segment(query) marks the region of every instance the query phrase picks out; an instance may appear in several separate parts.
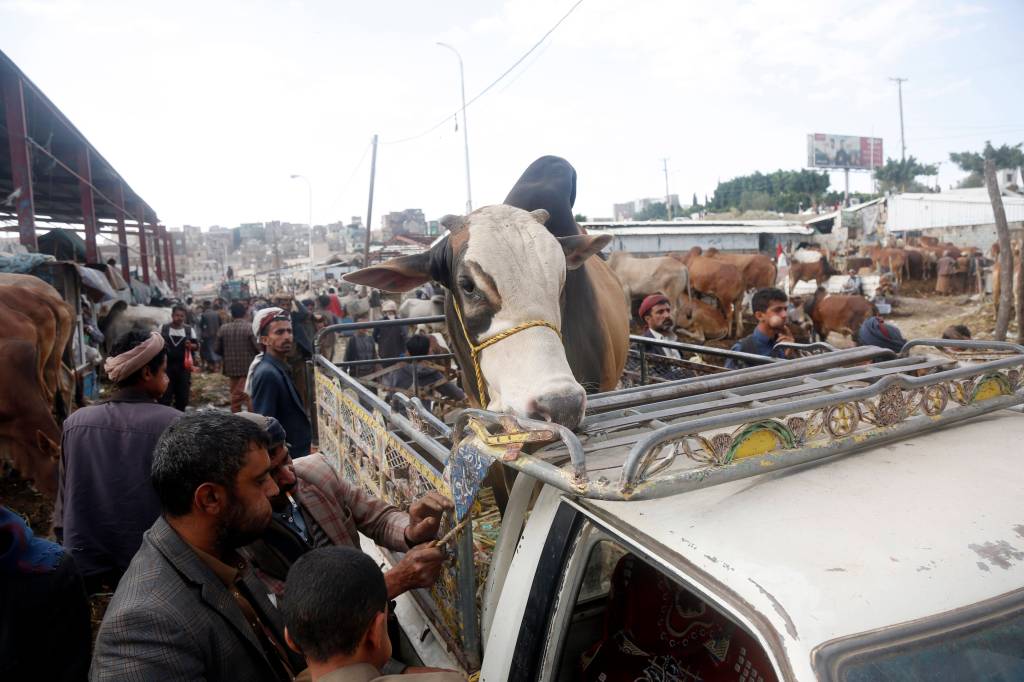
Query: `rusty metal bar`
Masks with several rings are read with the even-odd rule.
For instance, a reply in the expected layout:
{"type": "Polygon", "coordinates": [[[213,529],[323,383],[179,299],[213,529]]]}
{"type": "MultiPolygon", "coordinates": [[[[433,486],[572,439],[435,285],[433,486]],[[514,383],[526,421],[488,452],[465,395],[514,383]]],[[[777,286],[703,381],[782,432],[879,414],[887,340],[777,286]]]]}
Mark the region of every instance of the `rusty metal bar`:
{"type": "Polygon", "coordinates": [[[83,224],[85,231],[86,263],[97,263],[99,259],[97,240],[97,228],[92,183],[90,151],[88,145],[84,143],[78,146],[77,159],[79,182],[80,201],[83,218],[83,224]]]}
{"type": "Polygon", "coordinates": [[[15,201],[21,244],[34,252],[38,251],[38,244],[35,231],[35,213],[30,154],[28,146],[23,84],[18,74],[10,70],[2,70],[0,74],[0,79],[3,83],[3,93],[5,108],[5,117],[11,161],[13,192],[20,192],[15,201]]]}
{"type": "Polygon", "coordinates": [[[119,178],[114,185],[114,198],[118,203],[118,209],[116,218],[118,239],[120,267],[122,276],[126,283],[130,283],[129,254],[124,216],[124,195],[123,184],[119,178]]]}
{"type": "MultiPolygon", "coordinates": [[[[168,246],[168,259],[171,282],[170,283],[172,290],[177,291],[176,263],[174,251],[174,236],[164,228],[168,246]]],[[[184,242],[184,233],[183,235],[183,244],[184,242]]]]}
{"type": "Polygon", "coordinates": [[[146,285],[150,284],[150,279],[148,250],[145,227],[145,206],[140,200],[137,208],[138,212],[137,216],[138,224],[139,246],[142,280],[146,285]]]}
{"type": "Polygon", "coordinates": [[[154,223],[150,223],[153,237],[153,247],[157,280],[162,281],[165,279],[163,270],[161,253],[162,249],[162,245],[159,233],[158,226],[154,223]]]}

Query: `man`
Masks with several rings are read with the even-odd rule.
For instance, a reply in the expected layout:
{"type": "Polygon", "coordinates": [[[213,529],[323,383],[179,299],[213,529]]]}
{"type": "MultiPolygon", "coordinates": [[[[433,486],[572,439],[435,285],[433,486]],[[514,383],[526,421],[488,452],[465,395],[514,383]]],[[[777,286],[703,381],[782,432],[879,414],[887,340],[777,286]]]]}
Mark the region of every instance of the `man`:
{"type": "MultiPolygon", "coordinates": [[[[646,329],[643,336],[664,341],[678,341],[675,332],[675,321],[672,314],[671,305],[667,297],[661,294],[653,294],[644,298],[638,310],[638,315],[644,322],[646,329]]],[[[682,356],[677,349],[651,345],[645,348],[647,353],[660,355],[679,360],[682,356]]]]}
{"type": "MultiPolygon", "coordinates": [[[[373,332],[373,339],[377,346],[379,357],[386,359],[401,357],[406,350],[405,345],[408,337],[407,326],[403,325],[376,327],[373,332]]],[[[388,299],[383,301],[381,308],[385,320],[397,320],[397,306],[393,300],[388,299]]],[[[389,366],[395,362],[383,362],[381,366],[389,366]]]]}
{"type": "Polygon", "coordinates": [[[45,680],[74,682],[85,678],[89,669],[91,642],[90,609],[82,579],[70,554],[54,543],[35,537],[31,529],[19,515],[0,505],[0,680],[45,680]]]}
{"type": "Polygon", "coordinates": [[[946,295],[954,293],[954,277],[956,274],[956,262],[947,251],[937,260],[937,277],[935,293],[946,295]]]}
{"type": "Polygon", "coordinates": [[[202,334],[202,342],[201,347],[203,360],[206,364],[206,369],[211,372],[217,371],[220,358],[214,350],[214,343],[221,325],[219,303],[215,303],[211,308],[208,301],[203,301],[203,312],[200,318],[200,326],[202,334]]]}
{"type": "Polygon", "coordinates": [[[257,335],[265,350],[263,357],[253,370],[252,381],[252,399],[254,411],[260,414],[275,417],[282,425],[289,436],[291,456],[296,459],[309,454],[312,436],[311,426],[301,398],[297,392],[289,371],[288,360],[294,345],[291,317],[281,308],[272,308],[270,313],[261,316],[257,335]]]}
{"type": "Polygon", "coordinates": [[[901,351],[906,341],[899,329],[893,325],[886,323],[879,314],[866,319],[858,330],[855,340],[858,345],[873,345],[891,350],[897,354],[901,351]]]}
{"type": "MultiPolygon", "coordinates": [[[[373,338],[368,333],[366,329],[358,329],[347,341],[343,358],[344,362],[364,360],[370,360],[378,358],[376,346],[373,338]]],[[[380,364],[363,364],[345,368],[348,373],[357,378],[369,375],[381,368],[380,364]]],[[[357,322],[368,322],[368,313],[362,313],[355,318],[357,322]]]]}
{"type": "Polygon", "coordinates": [[[264,588],[235,550],[262,534],[272,514],[269,498],[279,492],[271,476],[265,432],[250,421],[223,412],[205,411],[183,417],[165,432],[158,443],[152,470],[152,483],[159,497],[162,514],[144,536],[142,546],[121,582],[109,606],[98,633],[91,672],[91,680],[253,680],[275,682],[291,679],[305,663],[286,647],[280,614],[266,597],[264,588]]]}
{"type": "Polygon", "coordinates": [[[862,280],[855,269],[850,269],[848,272],[848,278],[842,289],[842,295],[863,295],[863,284],[862,280]]]}
{"type": "Polygon", "coordinates": [[[286,296],[274,298],[275,305],[289,312],[292,325],[293,343],[286,362],[297,394],[302,402],[304,411],[311,414],[313,406],[308,404],[308,395],[306,361],[312,358],[313,350],[312,341],[315,333],[311,311],[306,308],[305,304],[296,302],[294,298],[286,296]]]}
{"type": "Polygon", "coordinates": [[[249,367],[259,350],[256,340],[249,323],[245,321],[246,307],[241,301],[234,301],[229,308],[233,320],[220,328],[214,344],[214,351],[223,358],[222,366],[223,374],[228,377],[231,406],[231,412],[239,412],[243,406],[251,409],[251,398],[246,394],[244,387],[249,367]]]}
{"type": "Polygon", "coordinates": [[[161,433],[182,416],[180,411],[157,403],[167,389],[165,338],[155,332],[149,334],[137,330],[126,333],[116,341],[105,364],[106,373],[117,389],[106,401],[79,409],[64,422],[57,499],[54,512],[55,529],[83,575],[89,593],[107,591],[116,585],[139,547],[144,533],[159,516],[159,503],[150,481],[150,470],[155,446],[161,433]]]}
{"type": "Polygon", "coordinates": [[[169,382],[167,389],[160,402],[183,412],[189,403],[191,384],[191,367],[193,359],[192,354],[195,349],[197,338],[193,328],[185,324],[188,312],[183,304],[175,304],[172,309],[172,323],[162,325],[161,332],[165,342],[167,357],[167,375],[169,382]]]}
{"type": "MultiPolygon", "coordinates": [[[[388,376],[388,383],[391,387],[411,391],[415,386],[421,396],[429,396],[433,391],[451,400],[460,401],[465,399],[465,393],[453,381],[447,381],[445,376],[439,370],[421,363],[404,362],[388,376]]],[[[406,343],[406,350],[410,359],[430,355],[431,342],[427,336],[420,334],[414,334],[406,343]]],[[[430,409],[430,400],[425,399],[424,403],[430,409]]]]}
{"type": "MultiPolygon", "coordinates": [[[[769,357],[785,357],[784,351],[776,348],[776,344],[784,342],[794,342],[786,327],[788,296],[778,288],[765,288],[757,291],[752,298],[751,305],[757,324],[752,334],[739,340],[730,350],[769,357]]],[[[743,361],[729,358],[724,366],[729,369],[735,369],[747,366],[743,361]]]]}
{"type": "MultiPolygon", "coordinates": [[[[337,324],[341,316],[334,313],[335,308],[341,313],[340,302],[336,307],[334,303],[337,299],[337,295],[332,300],[329,295],[324,294],[317,297],[317,309],[313,316],[314,328],[316,334],[325,327],[337,324]]],[[[332,362],[337,338],[335,332],[329,332],[320,336],[317,352],[332,362]]]]}
{"type": "Polygon", "coordinates": [[[435,539],[443,513],[453,509],[452,502],[434,491],[411,504],[408,514],[372,497],[340,476],[323,454],[317,453],[293,462],[288,452],[285,431],[276,419],[257,414],[240,413],[264,428],[270,441],[271,474],[280,492],[270,500],[274,513],[270,524],[260,538],[245,548],[244,552],[271,594],[281,596],[291,566],[302,556],[315,548],[335,545],[358,547],[359,532],[392,551],[407,553],[386,576],[389,599],[413,588],[429,588],[437,580],[445,556],[438,548],[425,544],[435,539]]]}
{"type": "Polygon", "coordinates": [[[311,552],[298,561],[290,573],[282,608],[289,646],[305,655],[313,682],[380,682],[384,681],[433,682],[465,682],[465,677],[453,671],[437,671],[396,675],[382,675],[381,670],[389,660],[392,650],[388,629],[389,601],[384,579],[379,569],[369,557],[351,548],[331,547],[311,552]]]}
{"type": "Polygon", "coordinates": [[[328,308],[333,315],[338,319],[342,318],[344,316],[343,307],[337,294],[335,288],[332,287],[328,289],[328,308]]]}

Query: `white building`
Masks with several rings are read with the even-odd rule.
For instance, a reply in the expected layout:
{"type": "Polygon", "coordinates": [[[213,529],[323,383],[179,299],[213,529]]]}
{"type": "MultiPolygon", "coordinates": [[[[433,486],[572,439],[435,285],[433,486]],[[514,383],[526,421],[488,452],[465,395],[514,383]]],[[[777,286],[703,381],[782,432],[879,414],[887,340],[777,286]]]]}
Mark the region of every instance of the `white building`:
{"type": "MultiPolygon", "coordinates": [[[[909,193],[888,197],[885,227],[886,232],[900,234],[914,233],[936,237],[943,241],[949,241],[960,246],[975,246],[986,250],[997,240],[994,215],[987,188],[975,188],[936,193],[915,194],[909,193]]],[[[1002,199],[1008,223],[1011,231],[1024,229],[1024,196],[1004,189],[1002,199]]]]}
{"type": "Polygon", "coordinates": [[[662,255],[689,251],[694,245],[705,249],[716,248],[722,251],[754,253],[759,252],[774,255],[777,243],[785,247],[807,240],[814,231],[798,223],[780,220],[756,220],[752,221],[704,221],[596,222],[582,224],[589,234],[610,234],[613,239],[607,250],[614,251],[624,251],[638,255],[662,255]]]}

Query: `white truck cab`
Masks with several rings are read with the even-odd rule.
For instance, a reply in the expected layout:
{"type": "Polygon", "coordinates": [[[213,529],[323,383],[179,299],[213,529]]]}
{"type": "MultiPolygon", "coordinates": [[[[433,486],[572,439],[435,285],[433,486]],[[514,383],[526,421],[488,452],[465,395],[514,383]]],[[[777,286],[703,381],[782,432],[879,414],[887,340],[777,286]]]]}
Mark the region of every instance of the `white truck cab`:
{"type": "MultiPolygon", "coordinates": [[[[476,498],[438,588],[400,596],[396,611],[408,640],[423,664],[459,669],[482,680],[793,680],[1024,680],[1024,471],[1017,456],[1024,438],[1024,347],[980,343],[970,360],[950,358],[949,343],[914,342],[899,355],[871,347],[826,353],[766,366],[635,387],[591,397],[586,420],[575,430],[467,409],[451,429],[407,401],[410,419],[397,413],[323,359],[316,360],[321,448],[338,456],[341,471],[374,493],[398,504],[434,487],[463,505],[476,498]],[[484,463],[487,480],[466,475],[466,462],[484,463]],[[482,509],[480,491],[491,487],[498,510],[482,509]]],[[[386,564],[395,559],[364,538],[364,548],[386,564]]]]}

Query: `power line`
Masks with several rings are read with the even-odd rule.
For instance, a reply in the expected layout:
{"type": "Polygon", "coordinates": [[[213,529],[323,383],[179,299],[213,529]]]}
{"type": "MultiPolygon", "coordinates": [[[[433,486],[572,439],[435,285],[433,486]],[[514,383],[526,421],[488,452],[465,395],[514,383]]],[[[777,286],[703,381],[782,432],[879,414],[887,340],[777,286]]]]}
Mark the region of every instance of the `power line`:
{"type": "MultiPolygon", "coordinates": [[[[581,5],[584,0],[578,0],[572,6],[551,28],[507,69],[481,91],[465,104],[466,109],[479,99],[505,78],[531,54],[581,5]]],[[[449,122],[459,112],[456,110],[438,121],[435,125],[417,134],[407,137],[389,141],[381,141],[382,145],[395,145],[415,140],[428,135],[449,122]]]]}

